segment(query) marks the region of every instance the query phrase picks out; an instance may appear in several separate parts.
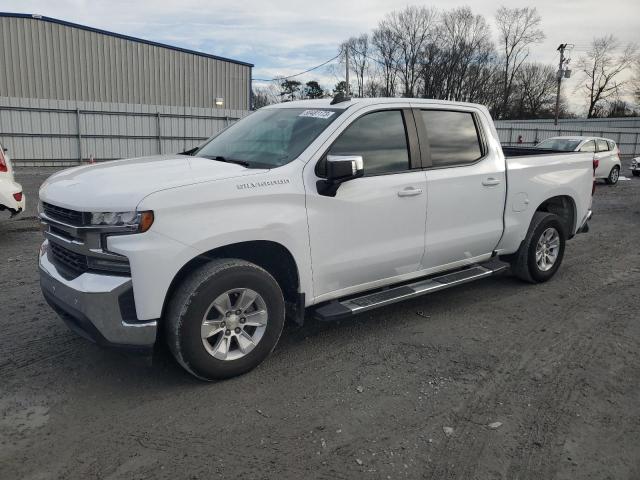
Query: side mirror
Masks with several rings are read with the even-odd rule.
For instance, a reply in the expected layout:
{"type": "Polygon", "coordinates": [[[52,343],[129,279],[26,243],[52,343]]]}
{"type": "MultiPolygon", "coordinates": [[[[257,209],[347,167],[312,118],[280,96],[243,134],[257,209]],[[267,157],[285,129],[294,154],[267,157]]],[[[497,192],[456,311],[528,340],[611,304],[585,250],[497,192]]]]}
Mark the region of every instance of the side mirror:
{"type": "Polygon", "coordinates": [[[364,172],[363,160],[362,156],[350,155],[341,156],[333,155],[329,155],[326,159],[326,178],[317,182],[318,193],[321,195],[334,197],[340,185],[345,182],[363,176],[364,172]]]}

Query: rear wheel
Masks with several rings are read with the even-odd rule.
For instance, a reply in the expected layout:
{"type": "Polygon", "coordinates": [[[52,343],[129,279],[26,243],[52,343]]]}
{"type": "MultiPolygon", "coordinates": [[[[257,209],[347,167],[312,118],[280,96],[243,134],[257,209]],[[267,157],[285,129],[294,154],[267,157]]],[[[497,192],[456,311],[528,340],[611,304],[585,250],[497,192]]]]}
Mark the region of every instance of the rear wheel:
{"type": "Polygon", "coordinates": [[[512,272],[519,278],[530,283],[539,283],[547,281],[556,273],[563,259],[566,235],[565,226],[557,215],[545,212],[536,212],[533,218],[527,234],[518,251],[511,261],[512,272]]]}
{"type": "Polygon", "coordinates": [[[209,263],[191,273],[178,288],[172,297],[165,320],[168,344],[174,356],[185,369],[200,379],[209,380],[228,378],[242,374],[256,367],[271,353],[279,338],[284,324],[285,314],[283,294],[277,282],[268,272],[256,265],[242,260],[230,259],[219,259],[209,263]]]}
{"type": "Polygon", "coordinates": [[[606,183],[610,185],[614,185],[618,183],[619,177],[620,168],[618,166],[614,166],[610,172],[609,175],[606,180],[606,183]]]}

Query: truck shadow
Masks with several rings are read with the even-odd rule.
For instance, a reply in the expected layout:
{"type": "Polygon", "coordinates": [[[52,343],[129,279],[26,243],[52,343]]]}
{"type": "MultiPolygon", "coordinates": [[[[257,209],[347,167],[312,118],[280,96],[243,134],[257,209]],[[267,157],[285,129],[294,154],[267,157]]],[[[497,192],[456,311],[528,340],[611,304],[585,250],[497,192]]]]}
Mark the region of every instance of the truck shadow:
{"type": "MultiPolygon", "coordinates": [[[[32,369],[39,369],[37,377],[60,378],[62,382],[78,383],[87,387],[92,384],[108,389],[114,386],[155,391],[170,390],[192,386],[199,387],[229,382],[238,383],[252,382],[254,375],[275,375],[279,369],[291,368],[293,363],[304,369],[306,358],[331,349],[338,343],[354,349],[358,342],[379,343],[386,337],[385,331],[389,329],[428,329],[431,322],[460,310],[460,321],[467,321],[462,310],[472,308],[475,302],[493,296],[498,300],[501,295],[516,295],[525,286],[507,275],[501,275],[468,285],[465,288],[443,291],[395,304],[355,316],[349,319],[336,322],[321,322],[308,315],[303,326],[287,323],[277,347],[270,357],[254,371],[231,380],[207,383],[194,378],[182,369],[174,359],[162,338],[151,355],[143,355],[122,351],[107,349],[89,343],[67,329],[54,314],[43,307],[41,321],[54,326],[54,335],[41,350],[32,350],[33,358],[23,358],[12,366],[6,364],[3,369],[9,376],[28,375],[32,369]]],[[[21,356],[28,352],[29,348],[21,349],[21,356]]]]}

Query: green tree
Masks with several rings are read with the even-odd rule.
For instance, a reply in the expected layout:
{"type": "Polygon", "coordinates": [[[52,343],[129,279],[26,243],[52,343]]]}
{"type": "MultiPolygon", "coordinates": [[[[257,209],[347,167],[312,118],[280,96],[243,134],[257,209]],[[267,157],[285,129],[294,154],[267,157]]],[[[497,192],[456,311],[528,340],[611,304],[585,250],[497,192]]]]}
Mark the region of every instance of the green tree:
{"type": "Polygon", "coordinates": [[[281,91],[280,94],[282,101],[291,101],[295,100],[295,96],[300,90],[301,82],[294,80],[283,80],[280,84],[281,91]]]}
{"type": "Polygon", "coordinates": [[[341,95],[346,96],[347,88],[347,86],[346,81],[341,81],[337,83],[333,89],[333,95],[336,96],[341,95]]]}
{"type": "Polygon", "coordinates": [[[321,87],[317,81],[311,81],[307,82],[304,90],[304,94],[306,98],[313,99],[319,99],[324,97],[324,91],[321,87]]]}

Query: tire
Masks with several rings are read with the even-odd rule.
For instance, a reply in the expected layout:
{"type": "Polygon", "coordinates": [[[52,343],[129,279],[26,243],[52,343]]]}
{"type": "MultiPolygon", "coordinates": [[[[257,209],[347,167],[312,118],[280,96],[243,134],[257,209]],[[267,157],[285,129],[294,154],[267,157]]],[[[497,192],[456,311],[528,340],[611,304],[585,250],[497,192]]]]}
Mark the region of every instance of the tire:
{"type": "MultiPolygon", "coordinates": [[[[536,212],[533,217],[526,236],[519,249],[511,260],[511,268],[512,272],[517,278],[530,283],[540,283],[545,282],[554,276],[562,261],[564,253],[566,238],[566,230],[565,226],[559,217],[555,214],[544,212],[536,212]],[[551,265],[544,265],[550,268],[545,269],[537,262],[537,255],[540,241],[545,242],[542,238],[543,234],[545,235],[554,230],[557,234],[557,249],[555,258],[551,265]]],[[[551,252],[551,248],[547,251],[551,252]]]]}
{"type": "Polygon", "coordinates": [[[202,380],[209,381],[233,377],[247,372],[259,365],[274,350],[283,329],[285,317],[285,306],[282,292],[277,282],[267,271],[252,263],[236,259],[218,259],[210,262],[197,269],[187,276],[172,295],[164,321],[168,345],[176,360],[191,374],[202,380]]]}
{"type": "Polygon", "coordinates": [[[632,171],[633,176],[640,176],[640,171],[632,171]]]}
{"type": "Polygon", "coordinates": [[[613,185],[617,184],[619,178],[620,168],[621,167],[615,166],[611,169],[611,170],[608,177],[605,180],[608,185],[613,185]]]}

